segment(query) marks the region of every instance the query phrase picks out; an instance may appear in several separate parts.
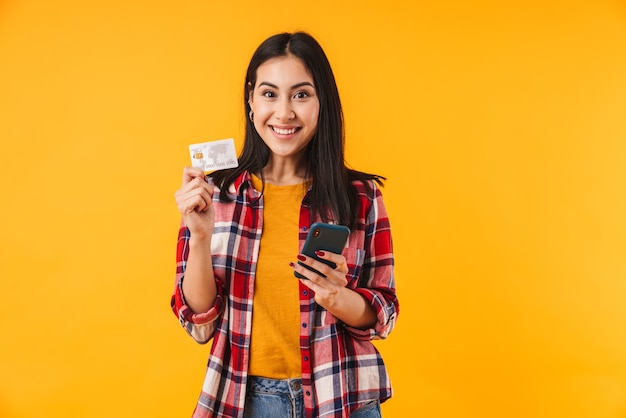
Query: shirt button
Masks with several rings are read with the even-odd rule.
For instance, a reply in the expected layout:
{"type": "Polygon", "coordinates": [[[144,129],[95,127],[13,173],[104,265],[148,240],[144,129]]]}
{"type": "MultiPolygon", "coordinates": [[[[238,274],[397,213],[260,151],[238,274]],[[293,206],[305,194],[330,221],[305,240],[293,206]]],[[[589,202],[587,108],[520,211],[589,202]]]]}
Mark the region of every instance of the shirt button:
{"type": "Polygon", "coordinates": [[[311,392],[310,394],[310,391],[307,391],[305,392],[307,396],[310,396],[311,392]]]}
{"type": "Polygon", "coordinates": [[[305,356],[304,359],[304,361],[308,361],[308,356],[305,356]]]}
{"type": "Polygon", "coordinates": [[[307,326],[306,322],[305,324],[304,322],[302,325],[303,328],[306,328],[307,326]]]}
{"type": "Polygon", "coordinates": [[[308,293],[305,289],[305,291],[303,291],[303,295],[306,296],[308,295],[308,293]]]}
{"type": "Polygon", "coordinates": [[[302,228],[303,231],[306,231],[307,229],[306,225],[305,227],[304,225],[302,228]]]}

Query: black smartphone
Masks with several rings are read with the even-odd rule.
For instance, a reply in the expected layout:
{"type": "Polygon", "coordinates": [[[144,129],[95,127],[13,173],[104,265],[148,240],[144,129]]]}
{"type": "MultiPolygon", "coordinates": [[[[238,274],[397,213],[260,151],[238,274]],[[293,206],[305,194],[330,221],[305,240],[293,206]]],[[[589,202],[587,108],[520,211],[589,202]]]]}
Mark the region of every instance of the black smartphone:
{"type": "MultiPolygon", "coordinates": [[[[334,268],[336,267],[335,263],[321,259],[314,253],[319,250],[341,254],[347,242],[351,230],[345,226],[317,222],[312,224],[310,228],[302,250],[302,254],[313,258],[334,268]]],[[[320,272],[303,264],[304,263],[298,262],[302,266],[323,276],[320,272]]],[[[307,279],[304,276],[294,271],[295,277],[307,279]]]]}

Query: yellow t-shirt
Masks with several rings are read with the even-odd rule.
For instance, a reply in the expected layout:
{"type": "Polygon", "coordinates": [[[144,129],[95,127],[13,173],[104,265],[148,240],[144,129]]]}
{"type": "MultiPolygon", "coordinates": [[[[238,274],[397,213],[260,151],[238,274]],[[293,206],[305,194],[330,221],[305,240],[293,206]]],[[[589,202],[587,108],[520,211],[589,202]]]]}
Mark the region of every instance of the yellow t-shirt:
{"type": "MultiPolygon", "coordinates": [[[[295,261],[298,253],[298,238],[299,218],[301,203],[306,191],[303,184],[280,186],[265,183],[263,230],[260,243],[260,251],[256,271],[253,304],[250,355],[248,374],[277,379],[301,377],[300,341],[299,282],[289,265],[289,261],[295,261]]],[[[260,191],[262,186],[260,178],[252,175],[253,186],[260,191]]]]}

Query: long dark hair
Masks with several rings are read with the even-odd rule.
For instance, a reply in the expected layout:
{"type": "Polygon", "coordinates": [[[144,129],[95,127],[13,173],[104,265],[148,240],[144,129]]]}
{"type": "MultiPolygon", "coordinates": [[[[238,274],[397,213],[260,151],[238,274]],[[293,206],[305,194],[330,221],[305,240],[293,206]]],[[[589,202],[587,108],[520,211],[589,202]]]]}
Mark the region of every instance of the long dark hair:
{"type": "MultiPolygon", "coordinates": [[[[328,59],[318,42],[309,34],[302,32],[277,34],[265,40],[254,52],[247,70],[243,96],[245,115],[250,113],[249,94],[256,84],[258,67],[269,59],[291,55],[300,59],[311,73],[319,102],[319,111],[317,131],[305,150],[306,160],[306,177],[313,179],[307,204],[326,222],[330,221],[351,227],[355,226],[359,200],[351,181],[358,180],[367,185],[367,180],[373,180],[382,186],[384,177],[350,169],[346,166],[344,158],[344,135],[343,114],[336,82],[328,59]]],[[[247,171],[260,174],[264,186],[263,168],[269,160],[270,151],[256,130],[252,121],[246,117],[245,137],[243,149],[239,158],[239,167],[232,169],[217,171],[211,174],[215,184],[221,188],[220,200],[229,201],[227,189],[242,172],[247,171]]]]}

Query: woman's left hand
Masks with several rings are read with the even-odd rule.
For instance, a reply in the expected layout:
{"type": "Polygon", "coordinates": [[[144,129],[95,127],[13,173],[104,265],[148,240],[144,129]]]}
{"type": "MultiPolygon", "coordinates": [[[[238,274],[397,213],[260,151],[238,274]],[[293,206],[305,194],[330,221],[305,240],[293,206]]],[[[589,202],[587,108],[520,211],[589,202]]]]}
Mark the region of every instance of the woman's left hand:
{"type": "Polygon", "coordinates": [[[321,275],[306,268],[297,263],[292,263],[292,268],[297,272],[306,277],[308,279],[299,279],[303,284],[314,291],[316,304],[317,303],[328,310],[332,311],[340,297],[340,293],[346,290],[347,281],[346,276],[348,269],[345,256],[326,251],[318,251],[316,254],[319,258],[327,260],[337,264],[334,269],[330,266],[315,259],[301,254],[297,257],[300,262],[322,273],[321,275]]]}

